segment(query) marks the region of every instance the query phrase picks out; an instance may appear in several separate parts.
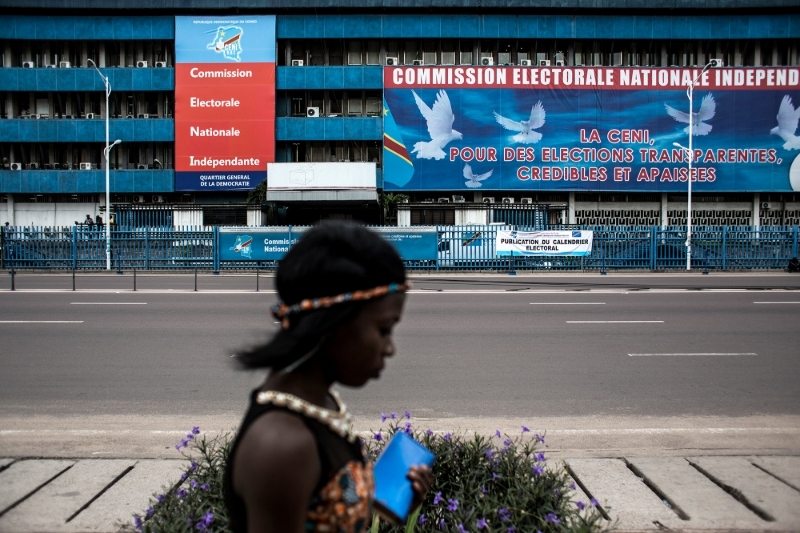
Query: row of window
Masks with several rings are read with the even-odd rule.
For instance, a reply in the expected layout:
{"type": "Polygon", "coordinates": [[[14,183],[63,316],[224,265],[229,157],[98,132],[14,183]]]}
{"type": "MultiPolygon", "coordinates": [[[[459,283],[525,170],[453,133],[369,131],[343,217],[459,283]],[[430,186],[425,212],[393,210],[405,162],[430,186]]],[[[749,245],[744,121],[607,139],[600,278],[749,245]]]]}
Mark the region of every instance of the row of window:
{"type": "MultiPolygon", "coordinates": [[[[0,118],[105,118],[105,95],[101,92],[10,92],[0,93],[0,118]]],[[[112,91],[109,98],[110,118],[172,118],[174,92],[134,92],[112,91]]]]}
{"type": "Polygon", "coordinates": [[[42,68],[47,67],[66,68],[91,67],[90,60],[100,67],[166,67],[174,64],[174,46],[172,41],[53,41],[5,40],[0,43],[2,67],[42,68]]]}
{"type": "Polygon", "coordinates": [[[277,96],[276,113],[277,117],[308,117],[313,118],[319,116],[335,117],[348,116],[352,117],[363,116],[381,116],[382,106],[382,96],[381,91],[373,90],[368,91],[354,90],[346,91],[279,91],[277,96]]]}
{"type": "MultiPolygon", "coordinates": [[[[87,170],[104,168],[105,161],[103,155],[104,143],[0,143],[0,170],[87,170]]],[[[121,170],[170,169],[174,167],[174,143],[154,142],[124,142],[111,149],[108,168],[121,170]]]]}

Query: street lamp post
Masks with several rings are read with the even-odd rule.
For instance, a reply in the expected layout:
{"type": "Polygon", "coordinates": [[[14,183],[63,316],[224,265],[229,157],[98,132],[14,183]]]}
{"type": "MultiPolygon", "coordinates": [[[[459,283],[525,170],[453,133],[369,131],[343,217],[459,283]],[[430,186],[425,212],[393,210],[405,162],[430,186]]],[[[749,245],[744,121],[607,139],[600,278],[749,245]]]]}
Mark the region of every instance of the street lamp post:
{"type": "Polygon", "coordinates": [[[692,208],[692,166],[694,155],[692,146],[693,142],[693,126],[696,119],[693,112],[693,89],[698,80],[704,75],[709,68],[722,66],[722,61],[718,59],[711,59],[703,68],[700,74],[687,84],[687,95],[689,102],[689,125],[688,127],[689,145],[688,149],[676,143],[672,143],[686,152],[688,157],[688,174],[687,178],[688,186],[687,219],[686,254],[686,270],[691,271],[692,208]]]}
{"type": "Polygon", "coordinates": [[[106,247],[106,270],[111,270],[111,245],[110,222],[110,179],[109,156],[110,150],[122,141],[116,140],[113,144],[109,145],[109,99],[111,88],[108,78],[102,74],[96,64],[92,59],[86,60],[93,66],[103,81],[105,88],[106,105],[105,110],[105,148],[103,152],[106,162],[105,167],[106,217],[105,225],[106,247]]]}

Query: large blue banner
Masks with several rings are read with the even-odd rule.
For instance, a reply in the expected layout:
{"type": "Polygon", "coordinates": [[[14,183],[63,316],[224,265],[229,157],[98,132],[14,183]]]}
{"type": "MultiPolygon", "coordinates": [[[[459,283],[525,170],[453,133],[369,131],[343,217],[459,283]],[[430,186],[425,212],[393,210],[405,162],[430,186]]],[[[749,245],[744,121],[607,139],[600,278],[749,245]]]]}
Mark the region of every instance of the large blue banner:
{"type": "MultiPolygon", "coordinates": [[[[219,256],[221,261],[268,261],[281,260],[292,245],[296,243],[307,228],[272,227],[254,228],[220,228],[219,233],[219,256]]],[[[437,256],[438,235],[435,228],[416,228],[412,229],[390,228],[371,228],[395,247],[403,260],[436,260],[437,256]]]]}
{"type": "Polygon", "coordinates": [[[728,68],[711,70],[670,68],[387,67],[384,72],[385,95],[384,188],[392,191],[429,190],[588,190],[597,191],[680,192],[687,190],[688,154],[689,139],[689,122],[692,121],[693,189],[699,192],[800,191],[800,137],[797,130],[800,113],[800,68],[728,68]],[[686,85],[696,79],[691,120],[686,85]]]}

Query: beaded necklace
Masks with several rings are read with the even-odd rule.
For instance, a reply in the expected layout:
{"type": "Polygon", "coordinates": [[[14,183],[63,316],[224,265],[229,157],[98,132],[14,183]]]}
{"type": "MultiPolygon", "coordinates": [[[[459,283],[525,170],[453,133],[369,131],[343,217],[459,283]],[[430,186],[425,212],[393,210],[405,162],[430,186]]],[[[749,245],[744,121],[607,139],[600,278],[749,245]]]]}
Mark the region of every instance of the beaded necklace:
{"type": "Polygon", "coordinates": [[[337,392],[333,390],[329,391],[337,406],[336,411],[320,407],[289,393],[270,390],[259,392],[256,397],[257,404],[270,404],[287,409],[318,421],[327,427],[333,432],[353,443],[357,439],[352,423],[352,416],[348,413],[345,405],[341,400],[337,392]]]}

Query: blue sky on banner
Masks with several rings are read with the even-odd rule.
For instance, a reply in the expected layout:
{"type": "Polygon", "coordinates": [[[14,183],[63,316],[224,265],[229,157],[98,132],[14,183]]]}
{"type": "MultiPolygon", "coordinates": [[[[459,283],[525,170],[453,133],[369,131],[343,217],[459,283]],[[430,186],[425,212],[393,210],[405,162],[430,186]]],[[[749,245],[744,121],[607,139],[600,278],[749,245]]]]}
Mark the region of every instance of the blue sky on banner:
{"type": "MultiPolygon", "coordinates": [[[[587,190],[662,192],[686,190],[686,161],[673,142],[688,146],[687,124],[670,116],[666,105],[685,114],[689,109],[685,90],[602,90],[490,88],[480,89],[445,88],[454,115],[453,126],[464,138],[448,141],[443,150],[447,156],[437,160],[410,153],[415,172],[409,180],[395,178],[390,167],[385,169],[386,190],[587,190]],[[546,121],[534,131],[542,136],[538,142],[524,143],[513,130],[504,128],[494,114],[514,123],[530,119],[531,109],[540,101],[546,121]],[[577,158],[562,159],[563,149],[581,149],[577,158]],[[624,132],[634,130],[640,138],[632,141],[623,138],[624,132]],[[503,161],[506,148],[514,151],[510,161],[503,161]],[[485,150],[495,149],[496,161],[492,161],[485,150]],[[622,150],[609,159],[605,150],[622,150]],[[485,149],[482,162],[477,156],[479,147],[485,149]],[[479,182],[467,176],[486,176],[479,182]],[[523,148],[522,159],[514,150],[523,148]]],[[[784,97],[789,96],[794,108],[800,105],[800,90],[706,90],[698,88],[694,93],[694,113],[699,111],[705,98],[711,93],[714,103],[714,115],[694,126],[707,134],[694,136],[693,149],[704,151],[694,165],[703,178],[693,182],[695,191],[785,191],[800,190],[800,148],[784,148],[785,140],[769,132],[778,125],[777,116],[784,97]],[[794,161],[793,177],[790,183],[790,170],[794,161]]],[[[432,141],[427,125],[413,94],[432,109],[440,89],[386,88],[385,102],[400,135],[411,153],[417,143],[432,141]]]]}
{"type": "Polygon", "coordinates": [[[273,14],[268,16],[227,16],[176,16],[176,34],[175,45],[176,63],[222,63],[275,62],[276,56],[275,32],[276,18],[273,14]],[[226,42],[233,39],[237,42],[226,42]]]}

